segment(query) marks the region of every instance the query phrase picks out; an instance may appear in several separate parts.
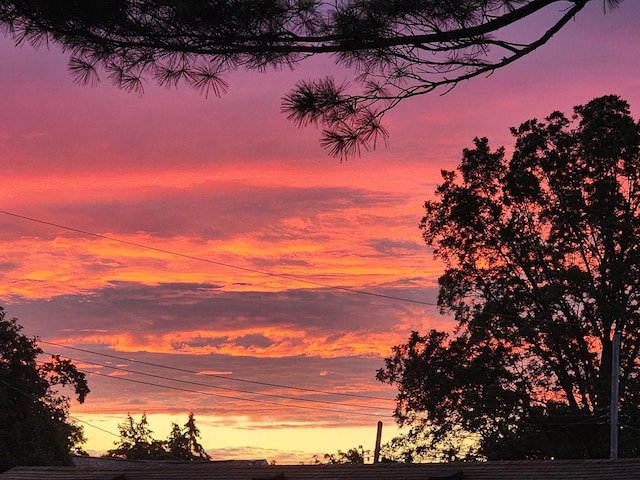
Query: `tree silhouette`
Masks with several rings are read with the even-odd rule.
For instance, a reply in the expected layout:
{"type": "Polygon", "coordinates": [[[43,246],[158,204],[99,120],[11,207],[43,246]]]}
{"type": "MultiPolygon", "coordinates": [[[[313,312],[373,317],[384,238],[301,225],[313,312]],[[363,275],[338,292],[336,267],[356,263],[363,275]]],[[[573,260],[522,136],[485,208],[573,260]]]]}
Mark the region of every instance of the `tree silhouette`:
{"type": "Polygon", "coordinates": [[[166,452],[164,446],[164,442],[153,438],[151,430],[145,413],[137,423],[129,413],[124,423],[118,424],[120,439],[116,444],[116,448],[109,450],[105,456],[110,457],[141,460],[162,459],[166,458],[166,452]]]}
{"type": "Polygon", "coordinates": [[[465,150],[458,171],[442,171],[443,183],[437,188],[436,199],[425,202],[425,215],[420,225],[426,242],[447,267],[440,279],[439,304],[443,312],[451,312],[458,323],[454,335],[433,330],[423,335],[414,332],[406,344],[396,346],[377,379],[399,386],[395,418],[410,428],[408,445],[419,446],[423,454],[455,459],[468,455],[494,459],[527,458],[591,458],[608,456],[608,420],[612,375],[612,341],[615,331],[623,332],[619,374],[621,424],[620,453],[624,456],[640,455],[640,184],[640,125],[630,116],[628,103],[615,96],[605,96],[575,108],[571,119],[556,111],[543,122],[533,119],[511,130],[517,141],[510,161],[502,148],[492,151],[486,138],[476,139],[474,148],[465,150]]]}
{"type": "Polygon", "coordinates": [[[111,457],[140,460],[164,460],[207,461],[211,459],[199,441],[200,433],[195,421],[194,413],[190,413],[187,421],[182,429],[177,423],[172,423],[172,428],[167,440],[160,440],[154,439],[146,415],[142,415],[140,421],[136,422],[131,415],[127,415],[125,422],[118,425],[120,433],[120,439],[116,444],[116,448],[109,450],[105,456],[111,457]]]}
{"type": "Polygon", "coordinates": [[[358,447],[348,449],[346,452],[339,450],[335,454],[329,453],[324,454],[324,461],[321,461],[317,454],[313,456],[313,464],[323,464],[321,463],[329,464],[364,464],[367,457],[371,456],[371,451],[363,449],[362,445],[356,446],[358,447]]]}
{"type": "Polygon", "coordinates": [[[7,320],[5,312],[0,306],[0,472],[18,465],[71,465],[70,452],[79,450],[84,440],[82,428],[69,420],[69,398],[57,391],[57,387],[71,387],[80,403],[84,402],[89,390],[85,377],[70,361],[55,355],[48,361],[42,362],[37,359],[43,352],[37,345],[37,339],[27,337],[21,333],[22,328],[15,318],[7,320]]]}
{"type": "MultiPolygon", "coordinates": [[[[24,0],[4,1],[0,2],[0,27],[19,44],[27,42],[37,47],[51,43],[59,45],[70,54],[69,68],[79,83],[95,83],[101,70],[120,88],[142,92],[144,79],[151,77],[161,85],[170,86],[186,83],[206,96],[223,94],[228,87],[225,74],[236,69],[263,70],[269,67],[294,67],[303,60],[314,55],[332,54],[337,63],[354,71],[356,89],[346,83],[338,85],[331,77],[300,81],[284,99],[282,109],[297,125],[320,124],[324,126],[321,142],[333,155],[350,156],[386,140],[387,132],[381,122],[382,116],[402,100],[436,90],[452,88],[461,81],[488,74],[518,60],[544,44],[592,0],[347,0],[325,2],[318,0],[24,0]],[[512,39],[509,30],[546,9],[556,13],[555,19],[526,41],[512,39]]],[[[612,8],[623,0],[606,0],[612,8]]]]}
{"type": "Polygon", "coordinates": [[[206,452],[204,448],[199,442],[200,436],[200,432],[195,422],[195,418],[192,411],[188,417],[187,421],[182,428],[176,423],[172,423],[172,429],[166,444],[166,449],[173,458],[178,458],[190,461],[203,461],[210,460],[210,456],[206,452]]]}

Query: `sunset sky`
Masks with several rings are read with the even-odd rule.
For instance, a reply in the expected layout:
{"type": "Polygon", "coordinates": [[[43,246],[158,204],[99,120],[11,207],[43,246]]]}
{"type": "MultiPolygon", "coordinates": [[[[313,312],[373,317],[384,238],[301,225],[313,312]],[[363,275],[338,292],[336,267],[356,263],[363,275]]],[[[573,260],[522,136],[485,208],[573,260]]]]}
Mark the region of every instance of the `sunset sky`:
{"type": "Polygon", "coordinates": [[[294,71],[238,72],[229,76],[230,89],[222,98],[204,98],[187,88],[166,90],[147,83],[143,97],[117,90],[106,78],[96,87],[75,86],[67,69],[67,57],[54,49],[15,48],[11,40],[0,38],[2,110],[0,118],[0,161],[3,185],[0,195],[0,299],[9,317],[17,317],[29,336],[39,336],[43,350],[69,357],[87,373],[91,392],[83,406],[73,402],[71,415],[84,424],[88,451],[97,454],[113,447],[121,423],[129,412],[137,420],[145,412],[157,438],[166,438],[172,421],[183,424],[192,410],[202,433],[202,443],[214,459],[265,458],[282,463],[310,461],[313,455],[362,446],[373,451],[377,421],[384,421],[383,442],[394,436],[393,388],[375,382],[375,373],[393,346],[406,340],[412,330],[447,329],[453,325],[435,306],[441,264],[434,262],[418,230],[424,200],[430,197],[439,181],[441,168],[453,169],[475,136],[487,136],[492,146],[512,147],[509,127],[561,110],[570,116],[572,107],[601,95],[616,94],[629,101],[634,118],[640,117],[640,2],[629,0],[607,14],[596,0],[547,45],[505,70],[464,83],[445,95],[434,94],[407,100],[384,118],[391,135],[389,145],[341,163],[321,149],[316,128],[297,129],[280,111],[281,98],[301,79],[334,73],[339,83],[350,74],[333,67],[330,58],[310,59],[294,71]]]}

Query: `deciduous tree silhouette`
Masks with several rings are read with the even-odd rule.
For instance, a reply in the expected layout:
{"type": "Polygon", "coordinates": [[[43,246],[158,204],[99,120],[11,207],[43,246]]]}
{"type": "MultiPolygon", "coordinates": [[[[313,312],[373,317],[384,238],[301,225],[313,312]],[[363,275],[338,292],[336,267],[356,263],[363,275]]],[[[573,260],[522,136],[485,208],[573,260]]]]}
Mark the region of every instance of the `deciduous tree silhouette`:
{"type": "Polygon", "coordinates": [[[69,398],[57,391],[57,387],[71,387],[80,403],[84,402],[89,390],[85,377],[70,361],[54,354],[46,363],[37,360],[43,352],[38,346],[36,338],[29,338],[21,333],[22,328],[15,318],[7,320],[5,312],[0,306],[0,472],[19,465],[71,465],[70,453],[78,451],[84,440],[82,427],[69,420],[69,398]]]}
{"type": "Polygon", "coordinates": [[[436,198],[425,203],[426,213],[420,225],[426,242],[447,267],[439,280],[441,309],[454,315],[457,325],[454,335],[434,330],[422,335],[414,332],[406,344],[396,346],[377,379],[399,386],[395,415],[399,423],[410,427],[407,445],[420,448],[423,454],[451,458],[477,456],[491,459],[608,457],[608,419],[612,374],[612,339],[615,331],[622,331],[619,374],[621,423],[620,452],[623,457],[640,455],[640,125],[630,116],[628,103],[615,96],[605,96],[575,108],[571,119],[556,111],[544,121],[530,120],[511,130],[516,140],[514,153],[508,161],[503,147],[492,151],[486,138],[476,139],[474,148],[465,149],[458,171],[442,171],[443,183],[437,188],[436,198]]]}
{"type": "Polygon", "coordinates": [[[313,460],[313,464],[320,464],[324,463],[329,464],[364,464],[367,457],[371,456],[371,451],[363,449],[362,444],[357,447],[348,449],[346,452],[339,450],[335,454],[329,453],[324,454],[324,461],[321,461],[317,455],[314,455],[313,460]]]}
{"type": "MultiPolygon", "coordinates": [[[[282,109],[297,125],[320,124],[324,126],[321,143],[334,155],[350,156],[387,138],[387,132],[381,123],[382,116],[404,99],[442,88],[451,88],[460,82],[481,75],[486,75],[523,57],[544,44],[592,0],[339,0],[334,3],[315,0],[27,0],[1,1],[0,6],[0,27],[18,43],[28,42],[36,46],[52,43],[59,45],[70,54],[70,69],[79,83],[92,83],[98,80],[98,71],[103,70],[116,85],[127,90],[142,91],[144,78],[151,77],[161,85],[172,86],[184,82],[205,95],[220,95],[228,89],[225,73],[235,69],[262,70],[268,67],[293,67],[306,58],[321,54],[332,54],[337,63],[354,70],[356,88],[336,83],[331,77],[300,81],[284,99],[282,109]],[[555,19],[525,42],[513,39],[507,32],[546,9],[555,12],[555,19]]],[[[623,0],[604,0],[612,7],[623,0]]]]}

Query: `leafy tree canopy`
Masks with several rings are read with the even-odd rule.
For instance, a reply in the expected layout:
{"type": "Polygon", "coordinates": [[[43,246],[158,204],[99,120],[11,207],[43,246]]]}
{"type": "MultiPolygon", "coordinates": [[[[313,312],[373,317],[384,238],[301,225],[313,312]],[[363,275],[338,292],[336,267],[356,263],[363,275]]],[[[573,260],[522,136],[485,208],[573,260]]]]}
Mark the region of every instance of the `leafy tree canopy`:
{"type": "Polygon", "coordinates": [[[339,450],[335,454],[329,453],[324,454],[324,462],[318,456],[314,454],[313,461],[314,464],[344,464],[348,463],[353,464],[364,464],[366,459],[372,456],[370,450],[364,450],[362,444],[357,447],[348,449],[346,452],[339,450]]]}
{"type": "Polygon", "coordinates": [[[116,448],[108,451],[105,456],[141,460],[170,460],[203,461],[210,460],[210,457],[199,442],[200,434],[195,422],[194,414],[190,413],[187,421],[182,428],[178,424],[172,423],[172,429],[167,440],[158,440],[154,439],[145,414],[144,413],[138,423],[129,414],[124,423],[118,425],[120,433],[120,439],[116,444],[116,448]]]}
{"type": "Polygon", "coordinates": [[[640,456],[640,125],[631,117],[627,102],[611,94],[577,107],[570,118],[556,111],[542,121],[532,119],[511,130],[516,142],[510,160],[502,147],[492,151],[486,138],[476,139],[474,148],[465,149],[458,171],[442,171],[443,183],[437,188],[434,200],[427,201],[421,225],[424,241],[447,266],[439,280],[441,312],[453,313],[457,324],[454,334],[433,330],[422,335],[415,331],[404,345],[397,345],[376,376],[381,381],[399,386],[395,418],[410,429],[406,440],[397,444],[409,448],[407,458],[430,456],[449,458],[474,457],[493,459],[608,457],[608,415],[612,374],[612,341],[615,331],[622,332],[619,375],[620,401],[620,456],[640,456]]]}
{"type": "MultiPolygon", "coordinates": [[[[228,87],[225,74],[235,69],[262,70],[268,67],[293,67],[306,58],[321,54],[332,54],[337,63],[354,71],[356,88],[336,84],[332,77],[300,81],[284,99],[283,110],[298,125],[320,124],[325,127],[321,142],[333,155],[351,155],[386,139],[387,133],[380,121],[384,113],[406,98],[427,93],[439,88],[451,88],[461,81],[488,74],[521,58],[544,44],[592,0],[341,0],[333,2],[317,0],[14,0],[0,2],[0,27],[19,44],[27,42],[35,46],[57,44],[70,53],[69,68],[79,83],[95,83],[101,70],[120,88],[141,92],[144,80],[150,77],[165,87],[185,83],[206,95],[224,93],[228,87]],[[511,38],[508,32],[546,8],[556,13],[556,18],[525,42],[511,38]]],[[[603,0],[613,7],[623,0],[603,0]]]]}
{"type": "Polygon", "coordinates": [[[22,328],[15,318],[7,319],[5,311],[0,306],[0,472],[19,465],[71,465],[71,451],[78,453],[84,440],[82,428],[69,420],[69,398],[57,391],[57,387],[71,387],[81,404],[89,392],[85,376],[70,361],[55,355],[44,363],[37,360],[44,353],[37,345],[37,339],[29,338],[21,333],[22,328]]]}

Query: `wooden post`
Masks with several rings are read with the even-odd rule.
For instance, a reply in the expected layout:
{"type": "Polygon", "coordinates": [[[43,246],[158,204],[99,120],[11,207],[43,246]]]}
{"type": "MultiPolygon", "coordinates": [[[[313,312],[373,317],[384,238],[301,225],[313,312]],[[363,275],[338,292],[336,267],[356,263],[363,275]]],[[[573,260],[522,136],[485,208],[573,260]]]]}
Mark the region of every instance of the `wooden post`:
{"type": "Polygon", "coordinates": [[[382,421],[378,421],[377,426],[377,433],[374,454],[374,462],[372,463],[376,464],[379,463],[380,450],[381,446],[381,439],[383,422],[382,421]]]}

